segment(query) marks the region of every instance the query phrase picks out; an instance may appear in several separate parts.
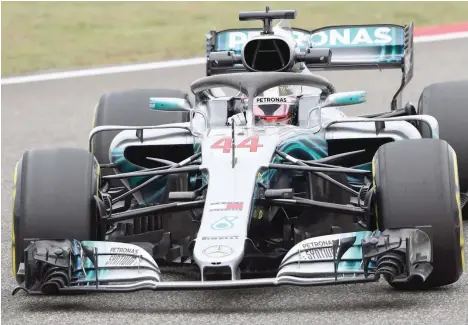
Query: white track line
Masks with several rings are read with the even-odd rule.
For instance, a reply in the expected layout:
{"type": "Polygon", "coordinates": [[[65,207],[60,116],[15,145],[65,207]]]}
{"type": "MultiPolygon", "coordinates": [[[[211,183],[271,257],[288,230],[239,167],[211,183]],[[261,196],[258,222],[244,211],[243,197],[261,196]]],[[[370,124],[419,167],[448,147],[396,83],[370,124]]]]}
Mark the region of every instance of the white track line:
{"type": "Polygon", "coordinates": [[[420,36],[414,37],[414,42],[417,43],[424,43],[440,41],[451,40],[457,39],[468,38],[468,31],[463,31],[465,32],[457,32],[444,34],[434,35],[430,35],[420,36]]]}
{"type": "MultiPolygon", "coordinates": [[[[143,71],[187,66],[204,64],[206,60],[205,56],[200,58],[196,58],[176,60],[149,63],[118,66],[77,70],[40,74],[6,78],[1,79],[1,85],[9,85],[53,80],[103,75],[121,73],[143,71]]],[[[418,36],[413,38],[415,43],[424,43],[441,41],[468,38],[468,32],[456,32],[436,35],[418,36]]]]}
{"type": "Polygon", "coordinates": [[[108,67],[77,70],[57,72],[33,75],[6,78],[1,80],[1,85],[7,85],[43,81],[81,77],[94,76],[130,72],[142,71],[166,68],[179,67],[202,64],[206,62],[206,58],[193,58],[189,59],[185,59],[148,63],[117,66],[108,67]]]}

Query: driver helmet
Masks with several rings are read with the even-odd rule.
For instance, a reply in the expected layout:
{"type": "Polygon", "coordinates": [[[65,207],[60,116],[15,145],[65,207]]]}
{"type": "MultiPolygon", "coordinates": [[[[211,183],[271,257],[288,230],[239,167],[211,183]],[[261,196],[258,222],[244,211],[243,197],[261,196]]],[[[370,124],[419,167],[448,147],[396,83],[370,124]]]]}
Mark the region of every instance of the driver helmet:
{"type": "Polygon", "coordinates": [[[283,86],[279,86],[267,90],[259,96],[254,98],[253,108],[256,124],[264,125],[265,124],[291,124],[295,115],[295,111],[296,105],[294,104],[295,94],[291,87],[283,86]]]}

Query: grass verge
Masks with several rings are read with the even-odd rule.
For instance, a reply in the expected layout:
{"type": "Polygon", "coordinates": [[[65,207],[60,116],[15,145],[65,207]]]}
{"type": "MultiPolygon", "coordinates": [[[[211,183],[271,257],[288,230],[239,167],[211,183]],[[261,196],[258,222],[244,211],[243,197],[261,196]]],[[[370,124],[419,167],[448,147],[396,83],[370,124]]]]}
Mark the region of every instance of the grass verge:
{"type": "Polygon", "coordinates": [[[416,26],[426,26],[466,21],[468,16],[468,2],[296,2],[222,2],[2,2],[2,77],[29,73],[34,71],[51,70],[154,61],[168,59],[204,56],[204,34],[211,28],[221,29],[242,26],[261,26],[260,22],[238,22],[238,12],[248,10],[263,10],[268,3],[272,9],[296,9],[298,13],[296,20],[292,22],[293,26],[311,29],[325,25],[361,23],[392,23],[405,24],[413,20],[416,26]]]}

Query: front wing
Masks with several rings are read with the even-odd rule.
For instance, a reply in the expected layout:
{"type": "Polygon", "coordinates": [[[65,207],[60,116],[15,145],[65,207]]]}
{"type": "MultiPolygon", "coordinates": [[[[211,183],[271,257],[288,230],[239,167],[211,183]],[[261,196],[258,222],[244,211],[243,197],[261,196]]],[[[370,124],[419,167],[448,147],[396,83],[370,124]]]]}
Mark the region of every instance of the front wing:
{"type": "MultiPolygon", "coordinates": [[[[24,275],[24,283],[15,289],[13,293],[23,290],[31,294],[56,294],[92,292],[127,292],[143,290],[198,290],[293,285],[308,286],[369,282],[378,281],[382,274],[390,282],[404,282],[416,277],[425,282],[432,270],[432,250],[430,237],[426,229],[389,229],[382,232],[363,231],[359,232],[336,234],[306,239],[293,247],[284,257],[274,278],[238,279],[237,272],[233,272],[231,280],[215,281],[163,281],[161,270],[143,244],[137,245],[124,243],[68,240],[39,240],[31,243],[25,250],[25,263],[20,266],[19,272],[24,275]]],[[[220,245],[217,252],[221,256],[226,253],[220,245]]]]}

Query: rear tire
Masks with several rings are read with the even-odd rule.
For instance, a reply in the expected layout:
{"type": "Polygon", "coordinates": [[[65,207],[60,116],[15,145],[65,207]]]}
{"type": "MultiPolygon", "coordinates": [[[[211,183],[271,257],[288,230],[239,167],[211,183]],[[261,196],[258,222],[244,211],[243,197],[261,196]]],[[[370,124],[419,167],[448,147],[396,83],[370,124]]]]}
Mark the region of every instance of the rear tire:
{"type": "MultiPolygon", "coordinates": [[[[430,115],[437,119],[440,130],[440,139],[447,141],[457,154],[459,169],[460,192],[464,193],[468,192],[468,147],[465,142],[468,137],[468,129],[467,125],[468,117],[468,80],[462,81],[455,81],[433,84],[425,88],[422,93],[419,100],[418,110],[419,114],[425,114],[430,115]]],[[[423,137],[430,137],[429,129],[423,123],[420,127],[423,137]]],[[[464,219],[468,219],[468,204],[463,209],[464,219]]]]}
{"type": "Polygon", "coordinates": [[[12,257],[13,273],[18,283],[22,283],[24,278],[17,275],[19,264],[23,262],[25,249],[31,240],[38,239],[60,239],[95,240],[98,236],[98,218],[94,198],[99,187],[99,164],[90,152],[80,149],[59,148],[55,149],[35,149],[27,151],[18,162],[15,168],[13,202],[12,257]]]}
{"type": "Polygon", "coordinates": [[[455,152],[446,141],[435,139],[419,139],[394,142],[383,145],[378,150],[374,159],[374,178],[376,189],[377,222],[380,229],[431,226],[433,251],[433,270],[426,282],[412,282],[393,286],[399,289],[424,289],[448,285],[457,281],[463,272],[464,268],[463,233],[458,185],[457,168],[457,162],[455,152]]]}
{"type": "MultiPolygon", "coordinates": [[[[100,99],[95,110],[93,122],[93,127],[109,125],[130,126],[136,126],[161,125],[170,123],[189,122],[189,112],[172,112],[154,111],[149,108],[149,101],[150,97],[167,97],[189,99],[187,94],[177,90],[165,89],[136,89],[126,91],[114,92],[103,95],[100,99]]],[[[109,164],[109,150],[111,143],[114,138],[120,131],[106,131],[95,135],[92,142],[92,152],[95,156],[100,164],[109,164]]],[[[111,180],[110,184],[113,186],[123,186],[119,180],[111,180]]],[[[102,169],[103,176],[113,174],[112,170],[108,169],[102,169]]]]}

